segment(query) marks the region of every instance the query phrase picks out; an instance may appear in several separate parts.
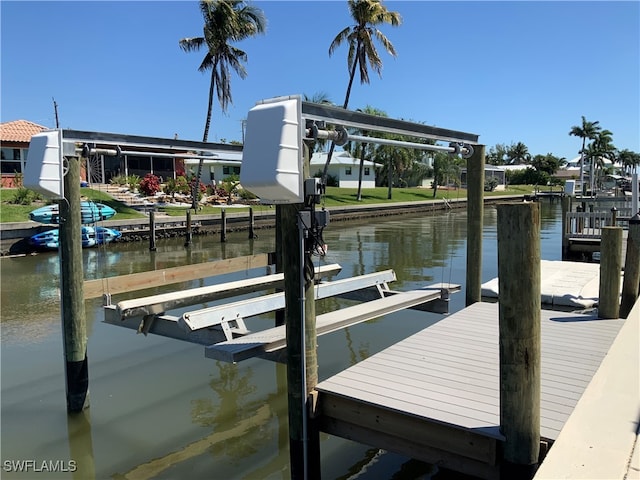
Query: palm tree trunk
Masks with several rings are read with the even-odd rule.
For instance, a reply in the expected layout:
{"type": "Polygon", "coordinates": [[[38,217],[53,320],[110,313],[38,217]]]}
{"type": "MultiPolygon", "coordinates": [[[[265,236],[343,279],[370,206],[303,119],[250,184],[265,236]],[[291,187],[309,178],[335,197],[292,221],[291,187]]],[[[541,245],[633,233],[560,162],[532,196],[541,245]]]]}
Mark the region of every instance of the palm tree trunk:
{"type": "Polygon", "coordinates": [[[393,178],[392,171],[392,167],[393,169],[392,162],[392,158],[390,155],[389,159],[388,172],[388,199],[391,200],[392,198],[392,176],[393,178]]]}
{"type": "Polygon", "coordinates": [[[362,199],[361,193],[362,185],[363,174],[365,154],[365,150],[367,145],[368,144],[364,143],[361,146],[360,164],[359,169],[358,189],[357,192],[357,201],[361,201],[362,199]]]}
{"type": "MultiPolygon", "coordinates": [[[[356,51],[356,56],[354,62],[350,75],[348,86],[346,93],[344,102],[343,107],[345,109],[347,108],[351,90],[359,58],[358,52],[360,48],[360,41],[358,40],[356,51]]],[[[335,147],[335,143],[331,142],[328,153],[327,160],[323,169],[322,182],[326,184],[326,181],[328,169],[335,147]]]]}
{"type": "MultiPolygon", "coordinates": [[[[202,142],[207,142],[211,121],[213,104],[215,81],[215,76],[214,76],[216,65],[212,66],[208,104],[208,108],[202,142]]],[[[199,188],[204,159],[200,157],[197,172],[195,180],[192,186],[192,203],[191,207],[194,211],[197,209],[198,203],[197,193],[199,188]]]]}
{"type": "Polygon", "coordinates": [[[584,183],[584,153],[585,143],[585,139],[583,136],[582,147],[580,153],[580,182],[581,186],[582,196],[586,196],[586,189],[584,183]]]}
{"type": "Polygon", "coordinates": [[[355,59],[351,70],[350,75],[348,86],[345,97],[345,100],[342,108],[346,109],[348,105],[349,97],[350,99],[350,94],[355,76],[356,69],[359,61],[360,56],[359,53],[361,46],[360,40],[358,38],[356,49],[355,59]]]}

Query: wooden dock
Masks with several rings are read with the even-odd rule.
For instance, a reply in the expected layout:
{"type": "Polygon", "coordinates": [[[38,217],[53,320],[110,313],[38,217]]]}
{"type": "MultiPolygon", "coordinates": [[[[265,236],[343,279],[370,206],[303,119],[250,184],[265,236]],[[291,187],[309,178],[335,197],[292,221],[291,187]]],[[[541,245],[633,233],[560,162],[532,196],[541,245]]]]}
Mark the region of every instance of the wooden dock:
{"type": "MultiPolygon", "coordinates": [[[[454,314],[317,385],[318,397],[317,413],[322,431],[482,478],[499,478],[498,452],[501,440],[499,406],[498,304],[477,303],[454,314]]],[[[543,310],[541,316],[542,353],[541,366],[541,438],[549,443],[554,441],[589,383],[623,324],[624,320],[603,320],[590,316],[543,310]]]]}

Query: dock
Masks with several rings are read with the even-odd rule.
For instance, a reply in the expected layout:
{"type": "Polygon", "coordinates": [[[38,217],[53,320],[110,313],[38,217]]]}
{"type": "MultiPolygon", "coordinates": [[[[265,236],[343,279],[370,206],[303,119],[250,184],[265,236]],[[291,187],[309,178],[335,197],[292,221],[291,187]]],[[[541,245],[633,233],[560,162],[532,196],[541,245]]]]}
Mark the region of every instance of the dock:
{"type": "MultiPolygon", "coordinates": [[[[499,360],[498,303],[476,303],[454,314],[317,385],[318,396],[317,413],[321,431],[394,452],[450,469],[483,478],[499,478],[499,452],[501,440],[499,406],[499,360]]],[[[625,320],[602,320],[592,316],[544,310],[541,314],[542,353],[541,366],[541,439],[550,444],[554,442],[607,353],[625,320]]]]}

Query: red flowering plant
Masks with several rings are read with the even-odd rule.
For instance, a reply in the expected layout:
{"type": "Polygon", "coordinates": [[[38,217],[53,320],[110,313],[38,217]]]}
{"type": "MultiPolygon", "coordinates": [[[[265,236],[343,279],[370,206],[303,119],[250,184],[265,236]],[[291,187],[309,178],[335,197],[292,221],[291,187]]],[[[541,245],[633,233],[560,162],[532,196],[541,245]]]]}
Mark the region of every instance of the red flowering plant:
{"type": "Polygon", "coordinates": [[[162,189],[160,184],[159,177],[148,172],[139,184],[139,190],[147,196],[153,196],[162,189]]]}

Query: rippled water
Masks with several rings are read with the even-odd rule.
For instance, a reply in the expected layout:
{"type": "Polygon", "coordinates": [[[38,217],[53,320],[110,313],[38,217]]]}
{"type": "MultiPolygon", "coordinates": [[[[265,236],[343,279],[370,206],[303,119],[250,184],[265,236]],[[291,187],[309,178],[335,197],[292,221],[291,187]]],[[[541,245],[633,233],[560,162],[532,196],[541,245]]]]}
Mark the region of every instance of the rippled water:
{"type": "MultiPolygon", "coordinates": [[[[2,478],[145,479],[289,479],[286,378],[285,366],[257,359],[231,365],[207,359],[201,346],[159,337],[136,335],[133,331],[103,324],[100,299],[87,301],[88,345],[91,407],[86,414],[67,418],[64,391],[64,374],[59,305],[59,267],[57,254],[1,259],[1,442],[2,478]],[[26,459],[29,473],[13,472],[26,459]],[[68,472],[39,471],[44,467],[68,472]]],[[[400,291],[438,282],[465,284],[466,216],[465,212],[425,216],[403,216],[359,222],[334,222],[324,232],[330,251],[324,263],[339,263],[344,267],[338,278],[392,268],[399,279],[392,286],[400,291]]],[[[115,244],[83,252],[87,280],[104,277],[270,251],[274,250],[274,230],[261,230],[257,240],[248,241],[244,232],[229,234],[223,245],[216,236],[195,237],[192,247],[185,249],[183,238],[158,241],[158,251],[149,253],[147,244],[115,244]]],[[[411,311],[403,311],[318,338],[319,378],[324,379],[441,319],[440,315],[411,311]]],[[[386,452],[323,434],[321,438],[322,476],[326,479],[382,479],[446,478],[433,467],[386,452]]],[[[542,204],[542,259],[561,259],[560,206],[542,204]]],[[[497,276],[496,211],[487,207],[484,221],[483,282],[497,276]]],[[[249,328],[262,328],[273,323],[270,317],[248,320],[249,328]]],[[[452,297],[451,311],[464,307],[464,292],[452,297]]],[[[176,285],[180,289],[218,282],[219,278],[176,285]]],[[[249,277],[254,271],[225,276],[225,280],[249,277]]],[[[134,295],[130,294],[114,297],[115,302],[134,295]]],[[[319,308],[334,308],[331,300],[319,308]]]]}

